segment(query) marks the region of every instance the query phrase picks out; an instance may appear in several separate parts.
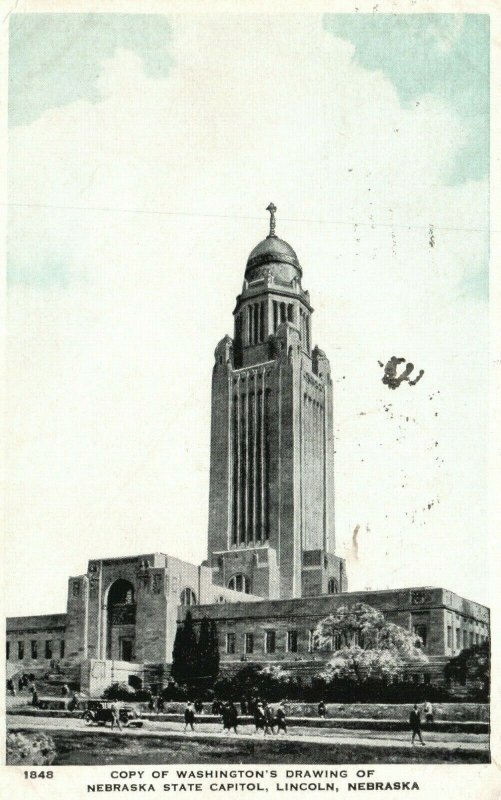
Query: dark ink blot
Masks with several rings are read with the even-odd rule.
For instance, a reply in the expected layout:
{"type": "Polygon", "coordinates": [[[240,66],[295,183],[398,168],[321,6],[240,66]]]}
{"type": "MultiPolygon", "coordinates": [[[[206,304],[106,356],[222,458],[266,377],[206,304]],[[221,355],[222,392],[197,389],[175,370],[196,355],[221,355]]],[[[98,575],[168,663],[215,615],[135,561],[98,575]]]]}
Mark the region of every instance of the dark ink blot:
{"type": "MultiPolygon", "coordinates": [[[[414,369],[414,364],[411,362],[407,362],[405,367],[399,375],[397,375],[397,366],[407,361],[405,358],[392,356],[391,358],[384,367],[384,375],[382,379],[383,383],[393,390],[399,387],[402,382],[406,381],[412,386],[416,385],[423,375],[425,370],[420,370],[417,376],[413,381],[409,377],[414,369]]],[[[383,366],[382,362],[378,361],[378,365],[383,366]]]]}

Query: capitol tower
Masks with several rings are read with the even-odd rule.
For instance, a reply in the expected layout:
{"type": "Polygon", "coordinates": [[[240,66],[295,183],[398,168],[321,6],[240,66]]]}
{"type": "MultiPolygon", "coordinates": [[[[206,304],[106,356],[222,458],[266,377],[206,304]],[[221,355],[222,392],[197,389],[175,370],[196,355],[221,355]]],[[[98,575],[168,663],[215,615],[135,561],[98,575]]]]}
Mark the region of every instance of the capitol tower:
{"type": "Polygon", "coordinates": [[[329,362],[324,352],[312,344],[311,307],[309,293],[302,288],[302,269],[294,249],[275,234],[275,205],[270,204],[270,234],[253,249],[247,261],[242,292],[237,298],[234,314],[234,339],[226,335],[216,347],[213,372],[208,547],[208,560],[215,584],[270,599],[283,599],[336,593],[347,590],[345,562],[335,554],[334,497],[333,396],[329,362]]]}

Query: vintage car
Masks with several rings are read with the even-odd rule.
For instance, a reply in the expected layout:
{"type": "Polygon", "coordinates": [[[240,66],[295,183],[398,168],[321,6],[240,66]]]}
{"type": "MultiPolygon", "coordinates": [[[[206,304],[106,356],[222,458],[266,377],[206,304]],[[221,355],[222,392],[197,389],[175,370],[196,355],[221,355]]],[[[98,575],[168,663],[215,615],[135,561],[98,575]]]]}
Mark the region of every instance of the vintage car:
{"type": "MultiPolygon", "coordinates": [[[[86,704],[86,709],[83,714],[82,717],[86,725],[106,725],[107,722],[111,723],[113,716],[112,707],[114,703],[107,701],[88,700],[86,704]]],[[[116,702],[115,704],[118,708],[120,721],[123,727],[143,727],[143,722],[140,718],[140,714],[132,706],[119,706],[116,702]]]]}

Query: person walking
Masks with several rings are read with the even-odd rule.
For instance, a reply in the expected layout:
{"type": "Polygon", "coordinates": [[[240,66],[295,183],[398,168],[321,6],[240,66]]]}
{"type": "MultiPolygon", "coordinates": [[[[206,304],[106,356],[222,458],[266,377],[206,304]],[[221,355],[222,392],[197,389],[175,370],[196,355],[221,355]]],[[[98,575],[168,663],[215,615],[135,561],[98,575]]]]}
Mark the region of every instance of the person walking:
{"type": "Polygon", "coordinates": [[[32,692],[32,700],[31,702],[34,707],[37,707],[39,702],[39,698],[37,690],[35,685],[33,683],[32,692]]]}
{"type": "Polygon", "coordinates": [[[262,729],[264,733],[265,725],[265,716],[263,706],[261,702],[257,702],[254,712],[254,717],[255,731],[256,735],[262,729]]]}
{"type": "Polygon", "coordinates": [[[223,730],[225,735],[229,735],[230,731],[230,716],[229,703],[225,703],[221,710],[221,717],[223,726],[223,730]]]}
{"type": "Polygon", "coordinates": [[[111,729],[113,730],[115,726],[122,732],[122,726],[120,718],[120,710],[116,703],[112,703],[110,708],[111,712],[111,729]]]}
{"type": "Polygon", "coordinates": [[[238,734],[237,728],[238,724],[238,714],[237,709],[233,701],[230,701],[228,705],[228,720],[229,730],[233,729],[236,735],[238,734]]]}
{"type": "Polygon", "coordinates": [[[61,692],[62,692],[62,696],[64,697],[68,696],[70,691],[68,686],[66,682],[65,684],[63,684],[61,692]]]}
{"type": "Polygon", "coordinates": [[[431,702],[426,700],[423,707],[423,712],[425,716],[425,720],[427,724],[431,726],[434,721],[434,711],[431,702]]]}
{"type": "Polygon", "coordinates": [[[268,704],[269,703],[265,702],[264,711],[265,722],[264,723],[264,735],[270,734],[270,732],[272,736],[274,734],[275,720],[273,710],[268,704]]]}
{"type": "Polygon", "coordinates": [[[277,709],[276,713],[277,735],[279,734],[280,730],[282,730],[285,736],[287,733],[286,714],[284,704],[285,703],[281,702],[277,709]]]}
{"type": "Polygon", "coordinates": [[[410,713],[409,721],[410,727],[412,733],[411,740],[411,744],[414,745],[415,737],[417,736],[424,747],[425,744],[422,738],[421,729],[421,721],[420,712],[416,703],[414,706],[410,713]]]}
{"type": "Polygon", "coordinates": [[[190,702],[188,702],[185,709],[184,716],[185,727],[184,728],[184,732],[185,734],[189,725],[192,732],[194,732],[195,714],[193,704],[190,702]]]}

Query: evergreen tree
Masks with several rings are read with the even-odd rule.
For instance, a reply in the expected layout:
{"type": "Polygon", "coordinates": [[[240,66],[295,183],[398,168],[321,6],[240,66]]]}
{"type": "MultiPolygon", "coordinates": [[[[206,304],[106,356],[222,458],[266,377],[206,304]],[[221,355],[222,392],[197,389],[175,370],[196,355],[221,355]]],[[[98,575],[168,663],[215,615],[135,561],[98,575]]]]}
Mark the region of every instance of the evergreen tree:
{"type": "Polygon", "coordinates": [[[193,623],[191,612],[187,611],[184,622],[178,626],[174,643],[172,656],[173,658],[171,670],[171,674],[177,684],[188,684],[192,683],[197,674],[198,658],[198,645],[193,623]]]}
{"type": "Polygon", "coordinates": [[[210,667],[210,649],[211,645],[210,636],[210,624],[208,619],[205,616],[201,621],[198,645],[197,672],[197,677],[200,679],[204,679],[211,678],[210,667]]]}
{"type": "Polygon", "coordinates": [[[219,641],[216,621],[211,619],[209,629],[208,665],[207,670],[213,681],[217,680],[219,674],[220,660],[219,641]]]}
{"type": "Polygon", "coordinates": [[[185,644],[184,623],[177,625],[176,633],[172,653],[172,659],[171,674],[176,683],[181,684],[185,682],[185,644]]]}
{"type": "Polygon", "coordinates": [[[184,683],[191,684],[197,676],[198,658],[198,644],[196,635],[193,624],[191,611],[187,611],[184,623],[184,650],[185,674],[184,683]]]}

